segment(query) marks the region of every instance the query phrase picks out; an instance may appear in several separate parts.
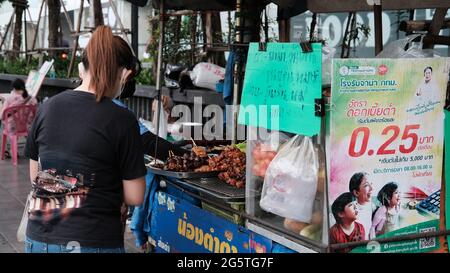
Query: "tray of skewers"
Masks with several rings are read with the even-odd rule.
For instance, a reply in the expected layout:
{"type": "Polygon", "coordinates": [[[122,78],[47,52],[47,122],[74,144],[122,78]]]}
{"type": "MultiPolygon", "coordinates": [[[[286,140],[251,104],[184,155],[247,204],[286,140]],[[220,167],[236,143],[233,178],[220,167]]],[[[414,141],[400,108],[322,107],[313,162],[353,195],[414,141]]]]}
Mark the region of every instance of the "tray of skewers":
{"type": "Polygon", "coordinates": [[[153,160],[148,160],[147,166],[151,172],[160,175],[177,178],[186,179],[217,177],[219,180],[233,187],[240,188],[245,188],[246,160],[246,156],[241,147],[231,146],[226,146],[220,154],[214,156],[208,155],[205,148],[200,146],[196,146],[192,148],[191,153],[187,153],[182,156],[170,155],[166,162],[156,162],[153,160]]]}
{"type": "Polygon", "coordinates": [[[193,147],[190,153],[186,153],[181,156],[174,155],[173,153],[170,153],[169,157],[166,162],[164,162],[157,160],[156,161],[151,158],[147,158],[146,166],[149,170],[155,174],[171,177],[184,179],[195,178],[217,177],[220,172],[209,169],[207,169],[209,157],[204,147],[197,146],[193,147]]]}

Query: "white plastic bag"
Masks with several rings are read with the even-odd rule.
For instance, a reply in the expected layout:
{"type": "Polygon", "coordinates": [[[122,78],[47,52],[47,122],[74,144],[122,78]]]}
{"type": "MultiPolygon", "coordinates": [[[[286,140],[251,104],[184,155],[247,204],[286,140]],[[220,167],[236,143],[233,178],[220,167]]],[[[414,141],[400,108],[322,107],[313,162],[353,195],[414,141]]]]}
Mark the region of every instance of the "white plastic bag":
{"type": "Polygon", "coordinates": [[[153,133],[164,139],[168,138],[167,137],[168,131],[167,126],[168,128],[168,114],[164,109],[162,103],[158,103],[158,100],[155,99],[153,102],[152,109],[154,109],[153,112],[152,125],[153,123],[153,131],[150,131],[153,133]],[[156,132],[157,128],[156,129],[157,125],[158,107],[161,107],[161,111],[159,119],[159,131],[158,133],[156,132]]]}
{"type": "Polygon", "coordinates": [[[396,40],[388,44],[376,57],[379,58],[421,58],[434,57],[438,57],[434,50],[430,49],[422,49],[423,43],[423,36],[419,43],[412,41],[421,35],[420,34],[413,34],[415,35],[410,35],[403,39],[396,40]]]}
{"type": "Polygon", "coordinates": [[[194,85],[196,86],[213,90],[216,90],[216,85],[219,81],[224,79],[225,75],[225,68],[209,63],[203,62],[196,65],[193,70],[190,74],[191,79],[194,85]]]}
{"type": "Polygon", "coordinates": [[[327,84],[331,84],[331,72],[332,68],[331,65],[331,61],[334,57],[336,50],[335,48],[327,46],[323,46],[322,49],[322,82],[325,86],[327,84]]]}
{"type": "Polygon", "coordinates": [[[283,133],[278,131],[267,132],[264,128],[260,128],[250,132],[249,136],[251,140],[258,129],[259,133],[258,140],[254,141],[252,147],[253,147],[251,152],[252,156],[251,166],[252,174],[261,177],[265,177],[266,172],[271,162],[275,157],[278,151],[282,145],[290,140],[289,136],[283,133]]]}
{"type": "Polygon", "coordinates": [[[299,135],[297,135],[284,145],[270,164],[268,168],[265,176],[260,205],[262,209],[280,216],[300,221],[306,223],[310,223],[313,211],[313,206],[317,190],[318,172],[319,167],[318,154],[314,147],[311,138],[299,135]]]}
{"type": "Polygon", "coordinates": [[[153,123],[151,121],[144,119],[141,117],[140,119],[139,117],[139,122],[143,124],[150,132],[155,133],[156,129],[154,127],[153,123]]]}
{"type": "Polygon", "coordinates": [[[27,197],[27,199],[23,213],[21,221],[18,228],[16,236],[17,236],[17,241],[22,243],[25,242],[27,226],[28,222],[29,210],[29,204],[30,200],[32,197],[32,192],[30,192],[27,197]]]}

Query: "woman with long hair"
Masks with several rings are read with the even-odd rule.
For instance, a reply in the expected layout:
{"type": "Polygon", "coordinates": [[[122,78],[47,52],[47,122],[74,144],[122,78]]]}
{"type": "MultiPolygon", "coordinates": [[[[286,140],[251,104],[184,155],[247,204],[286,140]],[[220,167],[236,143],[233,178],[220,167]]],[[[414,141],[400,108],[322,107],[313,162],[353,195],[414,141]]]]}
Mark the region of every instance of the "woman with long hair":
{"type": "Polygon", "coordinates": [[[144,197],[146,169],[144,163],[142,143],[136,118],[131,112],[113,103],[112,99],[118,96],[127,80],[133,77],[136,60],[129,45],[119,37],[113,35],[110,27],[100,25],[93,34],[86,48],[86,56],[89,62],[89,69],[85,71],[83,82],[75,91],[65,91],[49,99],[40,107],[27,140],[26,154],[30,159],[30,177],[33,187],[33,192],[29,208],[29,220],[26,234],[25,249],[27,253],[44,252],[124,252],[124,239],[123,224],[121,220],[121,207],[123,203],[134,206],[142,203],[144,197]]]}

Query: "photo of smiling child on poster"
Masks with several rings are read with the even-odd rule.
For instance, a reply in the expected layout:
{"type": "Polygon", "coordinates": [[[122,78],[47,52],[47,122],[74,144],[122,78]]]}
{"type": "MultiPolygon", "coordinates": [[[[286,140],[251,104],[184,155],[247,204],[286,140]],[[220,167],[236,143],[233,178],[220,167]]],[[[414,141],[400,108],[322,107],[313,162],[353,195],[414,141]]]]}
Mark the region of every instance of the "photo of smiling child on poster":
{"type": "Polygon", "coordinates": [[[378,236],[397,229],[399,224],[400,200],[400,194],[398,188],[398,184],[394,182],[389,182],[381,188],[377,196],[377,198],[381,205],[375,212],[372,221],[372,226],[369,234],[370,239],[376,238],[378,236]]]}
{"type": "Polygon", "coordinates": [[[365,172],[358,172],[353,175],[350,180],[349,185],[349,190],[353,195],[356,199],[355,205],[357,212],[357,222],[363,225],[365,232],[365,240],[369,240],[369,232],[371,228],[372,224],[372,217],[375,207],[371,199],[372,195],[373,187],[371,180],[370,182],[369,174],[365,172]]]}

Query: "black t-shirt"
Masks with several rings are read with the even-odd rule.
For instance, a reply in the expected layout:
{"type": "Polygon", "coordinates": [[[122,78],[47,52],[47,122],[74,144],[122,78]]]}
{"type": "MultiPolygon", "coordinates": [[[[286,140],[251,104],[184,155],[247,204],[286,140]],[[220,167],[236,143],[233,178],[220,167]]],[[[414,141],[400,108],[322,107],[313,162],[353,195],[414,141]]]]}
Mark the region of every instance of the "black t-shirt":
{"type": "Polygon", "coordinates": [[[101,247],[110,248],[123,246],[123,228],[120,217],[120,209],[123,202],[123,180],[131,180],[144,176],[146,172],[143,155],[143,150],[137,121],[132,112],[117,105],[107,98],[96,103],[94,95],[86,92],[69,90],[55,96],[44,103],[39,109],[28,136],[25,152],[27,157],[40,162],[41,170],[38,181],[33,184],[33,197],[30,203],[30,213],[27,234],[31,239],[52,244],[66,244],[71,241],[76,241],[83,247],[101,247]]]}

